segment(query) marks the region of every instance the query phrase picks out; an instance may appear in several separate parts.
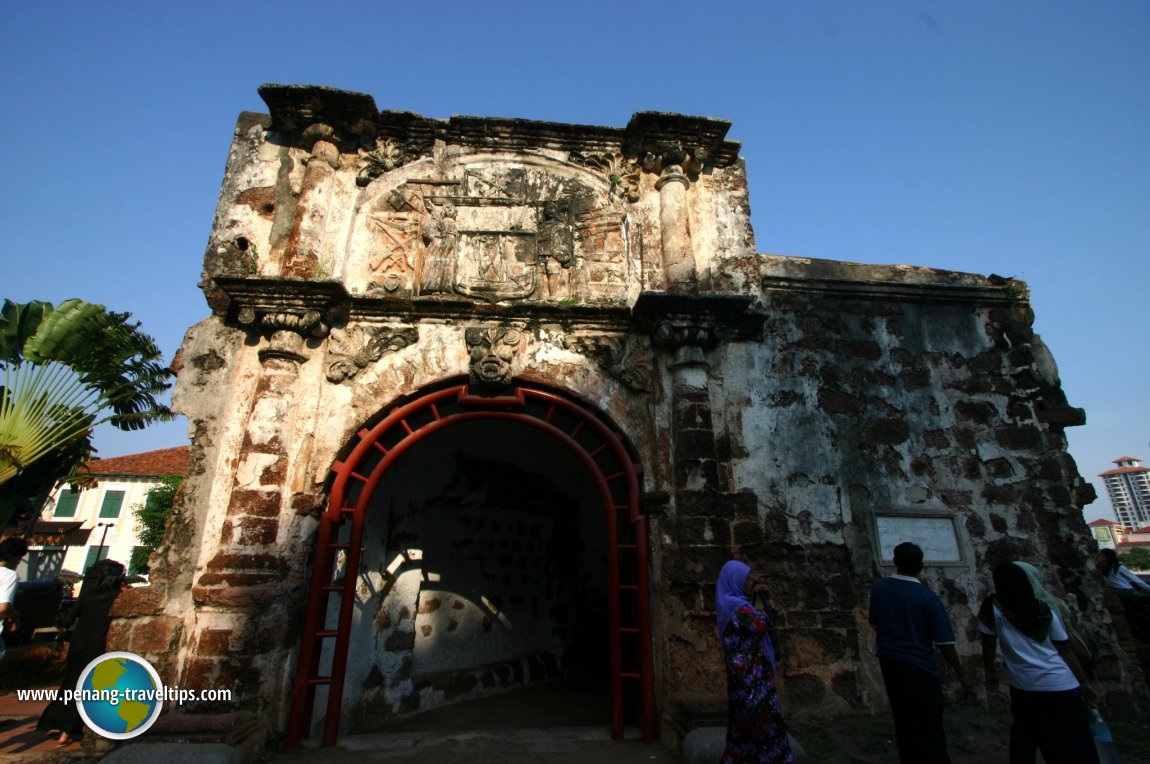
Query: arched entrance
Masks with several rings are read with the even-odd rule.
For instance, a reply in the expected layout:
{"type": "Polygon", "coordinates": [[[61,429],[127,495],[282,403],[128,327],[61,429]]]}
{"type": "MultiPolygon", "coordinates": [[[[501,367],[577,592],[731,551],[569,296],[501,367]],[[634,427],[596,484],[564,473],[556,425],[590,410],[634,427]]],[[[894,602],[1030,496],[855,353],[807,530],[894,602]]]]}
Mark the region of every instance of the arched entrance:
{"type": "Polygon", "coordinates": [[[537,380],[516,379],[509,394],[496,397],[473,395],[464,377],[451,379],[398,400],[386,408],[378,422],[361,430],[332,468],[333,480],[328,507],[321,518],[287,731],[287,750],[295,750],[310,726],[318,689],[327,688],[322,744],[335,745],[338,736],[352,622],[367,517],[372,498],[388,470],[410,449],[445,428],[480,423],[504,423],[542,434],[562,446],[581,464],[593,487],[605,519],[608,640],[612,737],[622,738],[624,723],[624,688],[630,684],[637,696],[644,738],[655,739],[655,717],[650,628],[647,529],[646,518],[640,512],[640,476],[642,468],[610,421],[600,411],[566,391],[537,380]]]}

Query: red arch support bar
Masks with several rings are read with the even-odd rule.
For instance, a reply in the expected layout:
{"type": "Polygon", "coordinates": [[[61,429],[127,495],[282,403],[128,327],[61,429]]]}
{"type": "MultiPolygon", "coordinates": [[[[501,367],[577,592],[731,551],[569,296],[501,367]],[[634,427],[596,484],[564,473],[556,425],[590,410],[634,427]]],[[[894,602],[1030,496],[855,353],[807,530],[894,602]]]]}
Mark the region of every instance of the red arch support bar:
{"type": "Polygon", "coordinates": [[[317,688],[329,687],[322,744],[329,747],[337,742],[355,591],[356,575],[345,575],[341,583],[332,584],[331,575],[338,553],[346,554],[345,571],[358,570],[366,510],[373,491],[390,465],[417,442],[452,424],[477,420],[506,420],[534,426],[562,442],[584,463],[597,486],[607,521],[612,737],[622,739],[624,724],[623,683],[633,681],[639,685],[643,738],[653,742],[656,734],[649,592],[647,518],[640,512],[640,479],[642,468],[609,420],[592,406],[568,392],[537,381],[517,380],[513,395],[500,397],[474,396],[462,381],[405,398],[393,405],[375,425],[359,431],[346,456],[333,465],[334,478],[327,508],[321,517],[316,542],[313,576],[306,607],[285,742],[288,752],[297,751],[311,720],[317,688]],[[638,666],[623,667],[623,635],[638,639],[638,666]],[[335,640],[330,675],[320,675],[320,657],[325,640],[335,640]],[[332,596],[339,597],[338,625],[334,631],[325,628],[324,621],[332,596]],[[620,571],[625,561],[634,572],[634,584],[620,584],[620,571]],[[631,541],[622,543],[619,539],[620,520],[630,527],[631,541]],[[340,526],[350,520],[350,538],[345,542],[338,541],[340,526]],[[624,590],[634,594],[627,608],[620,593],[624,590]]]}

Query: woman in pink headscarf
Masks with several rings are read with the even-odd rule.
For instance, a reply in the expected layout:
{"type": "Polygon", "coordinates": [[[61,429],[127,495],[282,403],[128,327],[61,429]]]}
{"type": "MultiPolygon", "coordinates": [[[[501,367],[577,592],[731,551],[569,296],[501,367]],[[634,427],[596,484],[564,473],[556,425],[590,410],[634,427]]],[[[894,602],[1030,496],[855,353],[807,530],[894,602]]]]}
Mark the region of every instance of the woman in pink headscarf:
{"type": "Polygon", "coordinates": [[[760,576],[744,563],[732,560],[723,565],[716,584],[716,605],[718,630],[725,661],[729,703],[729,720],[726,745],[721,764],[792,764],[794,760],[776,686],[776,658],[770,635],[773,625],[768,613],[756,608],[753,603],[754,592],[763,588],[760,576]]]}

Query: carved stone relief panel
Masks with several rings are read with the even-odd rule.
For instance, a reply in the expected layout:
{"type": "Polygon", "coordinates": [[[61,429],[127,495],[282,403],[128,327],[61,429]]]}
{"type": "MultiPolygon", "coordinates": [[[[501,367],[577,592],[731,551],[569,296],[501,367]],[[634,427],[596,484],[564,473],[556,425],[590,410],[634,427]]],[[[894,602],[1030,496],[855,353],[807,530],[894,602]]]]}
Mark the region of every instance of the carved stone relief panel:
{"type": "Polygon", "coordinates": [[[375,296],[454,297],[494,302],[533,300],[559,302],[585,302],[596,298],[596,284],[611,282],[607,271],[625,272],[626,242],[623,231],[626,209],[611,200],[614,187],[602,172],[573,167],[548,158],[529,156],[498,160],[488,157],[465,156],[445,163],[418,162],[373,182],[352,236],[352,246],[365,254],[367,273],[357,274],[352,266],[347,285],[353,291],[375,296]]]}
{"type": "Polygon", "coordinates": [[[375,139],[374,147],[370,150],[360,149],[358,165],[357,185],[365,186],[382,175],[430,153],[432,148],[429,143],[387,137],[375,139]]]}
{"type": "Polygon", "coordinates": [[[652,388],[652,377],[654,366],[654,354],[648,339],[631,336],[586,335],[572,335],[565,338],[565,347],[595,360],[599,367],[612,377],[627,387],[638,392],[650,392],[652,388]]]}
{"type": "Polygon", "coordinates": [[[590,153],[572,152],[568,160],[573,164],[600,171],[606,176],[610,185],[609,200],[617,203],[625,201],[633,203],[638,201],[641,195],[639,190],[641,167],[637,162],[625,158],[621,152],[606,152],[590,153]]]}
{"type": "Polygon", "coordinates": [[[398,351],[418,341],[418,329],[410,326],[370,326],[355,325],[332,331],[327,349],[326,378],[336,384],[357,376],[363,369],[380,360],[385,353],[398,351]]]}

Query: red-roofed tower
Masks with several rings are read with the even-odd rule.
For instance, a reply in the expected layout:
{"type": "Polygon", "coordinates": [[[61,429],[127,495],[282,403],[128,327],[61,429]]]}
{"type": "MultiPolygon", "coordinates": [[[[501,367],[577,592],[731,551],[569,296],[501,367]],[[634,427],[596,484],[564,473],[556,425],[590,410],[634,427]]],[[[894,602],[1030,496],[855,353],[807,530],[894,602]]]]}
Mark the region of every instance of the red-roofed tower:
{"type": "Polygon", "coordinates": [[[1135,530],[1150,524],[1150,467],[1142,466],[1141,461],[1130,456],[1123,456],[1113,461],[1118,467],[1099,474],[1105,483],[1111,503],[1120,522],[1130,529],[1135,530]]]}

